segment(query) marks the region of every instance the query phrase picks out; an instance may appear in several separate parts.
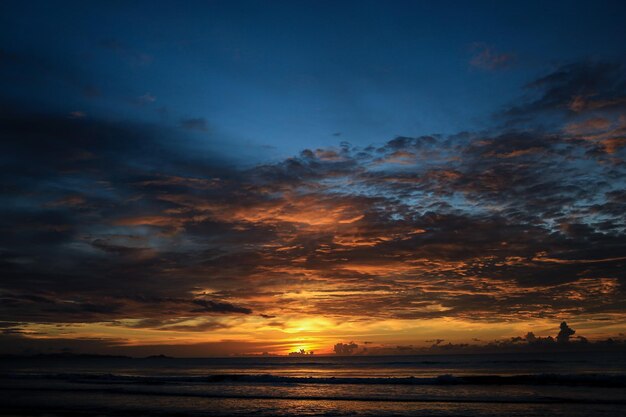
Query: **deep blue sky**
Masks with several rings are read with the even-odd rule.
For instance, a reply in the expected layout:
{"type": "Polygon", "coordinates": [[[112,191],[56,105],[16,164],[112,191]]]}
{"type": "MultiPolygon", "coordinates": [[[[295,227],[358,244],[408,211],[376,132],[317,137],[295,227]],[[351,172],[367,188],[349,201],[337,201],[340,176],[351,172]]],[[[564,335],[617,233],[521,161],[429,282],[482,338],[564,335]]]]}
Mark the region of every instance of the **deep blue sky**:
{"type": "Polygon", "coordinates": [[[525,82],[560,65],[583,59],[612,59],[625,53],[624,2],[381,2],[361,1],[219,2],[2,2],[0,17],[3,60],[22,63],[3,68],[5,94],[32,107],[65,114],[80,112],[88,118],[141,121],[186,128],[202,145],[248,161],[281,158],[308,148],[335,145],[342,141],[360,145],[381,143],[398,135],[448,133],[489,127],[492,114],[522,95],[525,82]],[[488,53],[486,64],[473,61],[482,53],[488,53]]]}

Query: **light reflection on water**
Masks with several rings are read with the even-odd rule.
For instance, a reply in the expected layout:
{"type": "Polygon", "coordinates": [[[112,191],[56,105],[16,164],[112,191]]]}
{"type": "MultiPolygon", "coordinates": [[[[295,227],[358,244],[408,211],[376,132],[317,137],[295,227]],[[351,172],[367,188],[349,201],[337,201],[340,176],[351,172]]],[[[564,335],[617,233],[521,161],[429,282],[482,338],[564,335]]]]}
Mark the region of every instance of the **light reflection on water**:
{"type": "Polygon", "coordinates": [[[5,411],[10,410],[13,405],[22,405],[22,411],[28,411],[26,404],[33,410],[46,410],[46,416],[68,415],[68,411],[82,415],[109,415],[113,416],[140,415],[211,416],[346,416],[445,416],[492,417],[498,416],[525,417],[565,416],[570,417],[604,416],[619,417],[625,415],[623,406],[597,404],[544,404],[522,403],[474,403],[442,402],[395,402],[287,399],[251,399],[247,400],[214,398],[154,397],[97,393],[79,396],[69,393],[46,395],[39,391],[22,396],[12,396],[10,401],[5,403],[5,411]]]}
{"type": "Polygon", "coordinates": [[[626,372],[624,353],[602,355],[536,355],[383,357],[245,358],[211,359],[77,359],[13,361],[0,363],[0,391],[5,393],[0,400],[0,415],[9,415],[12,409],[22,415],[96,414],[104,416],[147,415],[214,416],[237,415],[241,416],[346,415],[369,416],[391,415],[404,416],[573,416],[625,416],[626,387],[560,384],[492,385],[479,383],[455,385],[426,384],[420,385],[401,384],[396,381],[378,381],[373,378],[434,378],[445,374],[464,375],[598,374],[605,377],[626,372]],[[285,377],[338,378],[324,383],[273,377],[213,378],[208,376],[227,374],[246,376],[271,375],[285,377]],[[343,377],[362,381],[353,384],[343,377]]]}

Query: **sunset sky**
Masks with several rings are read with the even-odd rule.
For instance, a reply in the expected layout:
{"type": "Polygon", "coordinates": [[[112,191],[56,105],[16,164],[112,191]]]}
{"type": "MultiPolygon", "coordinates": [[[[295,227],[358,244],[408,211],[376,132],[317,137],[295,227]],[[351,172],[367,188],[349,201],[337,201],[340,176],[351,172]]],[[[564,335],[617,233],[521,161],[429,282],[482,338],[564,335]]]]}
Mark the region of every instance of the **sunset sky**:
{"type": "Polygon", "coordinates": [[[237,354],[283,354],[300,349],[332,354],[334,344],[354,342],[361,353],[387,353],[400,347],[423,348],[451,343],[481,346],[534,332],[537,337],[555,336],[563,319],[589,341],[624,338],[626,323],[626,8],[625,2],[525,2],[301,1],[116,2],[0,2],[0,353],[77,352],[140,355],[214,356],[237,354]]]}

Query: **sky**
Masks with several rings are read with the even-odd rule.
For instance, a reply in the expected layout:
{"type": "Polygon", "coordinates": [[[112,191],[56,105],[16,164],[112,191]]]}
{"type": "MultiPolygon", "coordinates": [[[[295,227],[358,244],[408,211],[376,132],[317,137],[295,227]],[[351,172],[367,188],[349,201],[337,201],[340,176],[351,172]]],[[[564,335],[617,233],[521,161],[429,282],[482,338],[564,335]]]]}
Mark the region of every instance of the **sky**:
{"type": "Polygon", "coordinates": [[[61,351],[142,355],[164,353],[181,356],[284,354],[301,350],[332,354],[420,352],[556,343],[564,320],[575,330],[570,343],[622,341],[626,330],[626,107],[626,7],[623,2],[468,2],[342,1],[68,2],[4,1],[0,11],[0,353],[48,353],[61,351]]]}

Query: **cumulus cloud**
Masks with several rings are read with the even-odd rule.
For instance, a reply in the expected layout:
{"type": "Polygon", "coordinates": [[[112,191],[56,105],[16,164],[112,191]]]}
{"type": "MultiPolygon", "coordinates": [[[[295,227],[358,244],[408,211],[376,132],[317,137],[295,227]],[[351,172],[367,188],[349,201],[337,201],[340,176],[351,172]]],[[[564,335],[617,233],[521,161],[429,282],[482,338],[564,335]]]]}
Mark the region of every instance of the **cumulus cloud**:
{"type": "Polygon", "coordinates": [[[335,344],[333,350],[335,354],[340,355],[350,355],[354,353],[355,353],[358,348],[357,344],[353,342],[345,343],[340,343],[342,342],[335,344]]]}
{"type": "Polygon", "coordinates": [[[576,333],[573,329],[569,327],[565,321],[563,321],[560,325],[560,330],[556,338],[557,342],[560,343],[568,343],[570,339],[570,337],[576,333]]]}
{"type": "Polygon", "coordinates": [[[444,339],[427,340],[428,346],[403,345],[390,346],[392,345],[379,344],[370,348],[361,354],[374,355],[411,355],[441,353],[452,353],[457,354],[480,353],[549,352],[587,352],[594,349],[611,350],[620,351],[626,342],[623,338],[623,334],[612,337],[598,338],[592,341],[583,336],[572,337],[575,331],[562,321],[556,338],[550,335],[544,336],[537,336],[531,331],[524,336],[516,336],[484,342],[479,339],[473,338],[471,343],[443,343],[444,339]]]}

